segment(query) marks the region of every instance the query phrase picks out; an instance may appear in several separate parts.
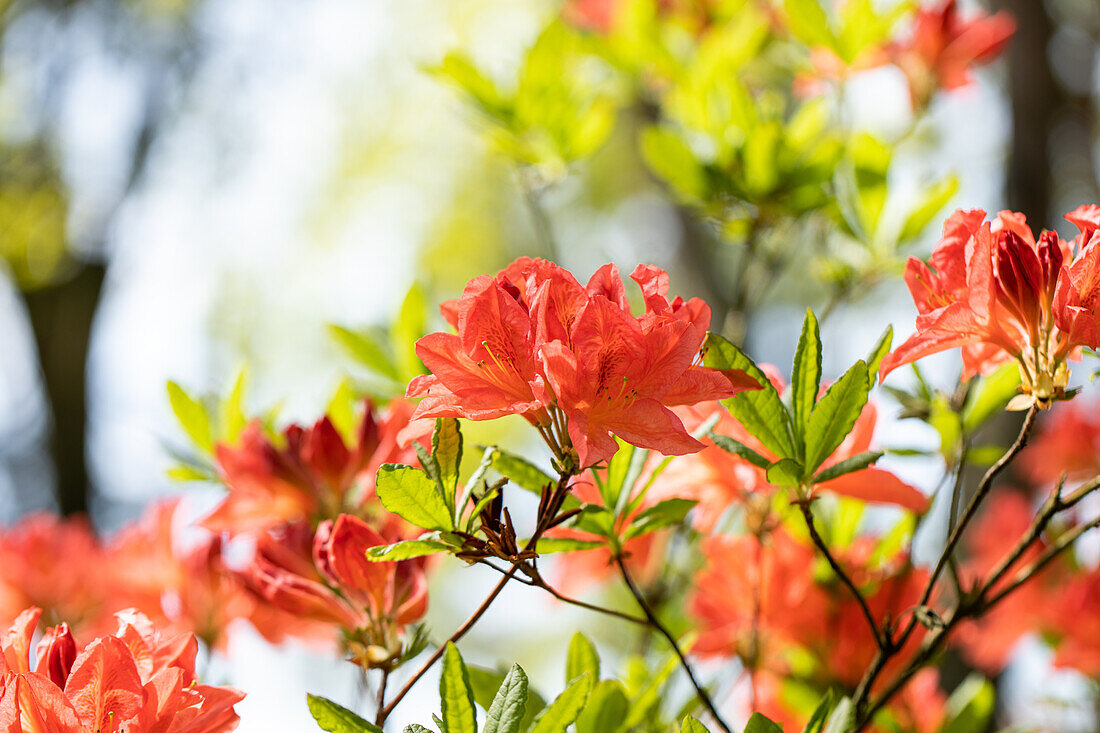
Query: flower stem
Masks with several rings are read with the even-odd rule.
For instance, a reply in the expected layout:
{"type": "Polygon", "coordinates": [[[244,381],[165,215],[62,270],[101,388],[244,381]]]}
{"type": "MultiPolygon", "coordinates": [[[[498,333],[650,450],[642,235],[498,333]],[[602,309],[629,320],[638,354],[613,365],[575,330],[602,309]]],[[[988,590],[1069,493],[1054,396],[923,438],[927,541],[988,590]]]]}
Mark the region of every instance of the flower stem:
{"type": "Polygon", "coordinates": [[[679,659],[681,666],[689,678],[698,696],[710,713],[716,724],[726,733],[733,733],[727,723],[722,719],[709,695],[698,681],[691,666],[671,632],[662,624],[650,607],[644,596],[635,584],[626,567],[621,554],[616,554],[615,559],[622,578],[627,587],[646,617],[650,626],[661,634],[669,644],[679,659]]]}

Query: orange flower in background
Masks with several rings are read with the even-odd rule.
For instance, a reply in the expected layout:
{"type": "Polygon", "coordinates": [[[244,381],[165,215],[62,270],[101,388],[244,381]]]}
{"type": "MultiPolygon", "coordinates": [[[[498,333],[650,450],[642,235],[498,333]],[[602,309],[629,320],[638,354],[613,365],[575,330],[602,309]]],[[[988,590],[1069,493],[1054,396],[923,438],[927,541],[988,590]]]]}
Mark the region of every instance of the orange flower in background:
{"type": "Polygon", "coordinates": [[[410,446],[400,447],[397,435],[409,424],[411,405],[396,399],[382,414],[365,401],[353,444],[348,445],[327,415],[310,428],[292,425],[283,431],[283,445],[276,445],[256,422],[246,427],[236,445],[217,445],[216,461],[229,492],[220,505],[201,523],[210,530],[237,533],[254,531],[297,520],[334,518],[341,513],[367,511],[367,501],[373,496],[375,471],[384,463],[409,463],[416,457],[410,446]]]}
{"type": "Polygon", "coordinates": [[[323,522],[314,534],[302,523],[287,525],[258,539],[255,556],[243,575],[256,593],[271,605],[305,620],[336,626],[343,630],[346,646],[357,664],[372,666],[388,663],[401,651],[400,634],[404,627],[421,619],[427,610],[427,581],[422,558],[397,562],[372,562],[365,557],[367,549],[391,543],[357,516],[342,515],[334,521],[323,522]]]}
{"type": "Polygon", "coordinates": [[[1100,411],[1094,398],[1090,403],[1073,402],[1060,404],[1051,411],[1046,419],[1040,422],[1039,427],[1020,457],[1020,463],[1029,478],[1038,485],[1053,486],[1065,472],[1069,478],[1086,478],[1100,473],[1100,411]]]}
{"type": "Polygon", "coordinates": [[[417,353],[432,373],[412,380],[406,395],[422,399],[412,417],[462,417],[479,421],[516,413],[536,426],[561,460],[569,456],[579,470],[608,459],[617,449],[612,433],[633,444],[673,455],[697,451],[703,445],[691,437],[669,407],[725,397],[760,385],[738,370],[723,372],[702,367],[697,363],[710,321],[710,309],[701,300],[668,299],[669,276],[657,267],[640,265],[631,276],[642,289],[647,309],[640,317],[632,314],[618,269],[612,264],[598,269],[584,289],[569,272],[544,260],[521,258],[493,278],[483,276],[469,282],[460,300],[444,304],[442,311],[458,334],[432,333],[417,342],[417,353]]]}
{"type": "Polygon", "coordinates": [[[1077,575],[1064,582],[1057,592],[1047,594],[1039,608],[1046,611],[1046,631],[1055,638],[1056,651],[1054,661],[1054,666],[1074,669],[1093,679],[1100,677],[1100,569],[1094,569],[1089,572],[1077,575]]]}
{"type": "Polygon", "coordinates": [[[9,623],[26,607],[35,606],[43,609],[46,622],[52,625],[66,622],[81,636],[92,636],[107,633],[114,627],[113,612],[135,602],[120,588],[113,587],[110,582],[92,582],[93,578],[113,577],[115,570],[109,554],[99,542],[85,517],[63,519],[47,512],[27,516],[14,526],[0,533],[0,623],[9,623]]]}
{"type": "Polygon", "coordinates": [[[97,638],[77,656],[76,645],[67,626],[50,628],[37,647],[35,669],[30,668],[31,639],[42,611],[30,607],[19,616],[0,645],[0,726],[8,733],[224,733],[236,729],[239,719],[232,707],[245,696],[233,688],[199,685],[195,677],[196,641],[192,635],[162,636],[147,618],[134,612],[119,613],[117,632],[97,638]]]}
{"type": "Polygon", "coordinates": [[[957,211],[945,224],[943,238],[933,251],[930,268],[915,257],[908,261],[905,278],[918,310],[917,332],[883,360],[880,379],[899,366],[956,346],[962,349],[964,379],[978,373],[987,374],[1005,361],[1014,360],[1019,364],[1024,395],[1013,406],[1023,408],[1033,404],[1048,409],[1053,401],[1065,398],[1068,375],[1066,359],[1077,353],[1080,347],[1100,345],[1096,298],[1100,293],[1100,243],[1094,238],[1100,207],[1082,207],[1066,216],[1082,230],[1072,245],[1046,231],[1036,240],[1021,214],[1001,212],[993,223],[985,222],[985,211],[957,211]]]}
{"type": "MultiPolygon", "coordinates": [[[[1022,637],[1035,631],[1052,594],[1064,578],[1059,564],[1055,563],[1035,578],[1014,591],[979,619],[962,623],[954,636],[956,641],[974,665],[991,674],[997,674],[1005,667],[1013,650],[1022,637]]],[[[992,499],[970,529],[966,544],[969,556],[961,568],[962,577],[971,584],[981,581],[1010,553],[1018,540],[1025,534],[1035,515],[1036,511],[1024,495],[1003,487],[992,499]]],[[[994,592],[1003,588],[1015,573],[1037,558],[1045,546],[1041,541],[1035,543],[1011,569],[1006,579],[995,587],[994,592]]]]}
{"type": "Polygon", "coordinates": [[[955,89],[969,84],[972,67],[991,62],[1004,50],[1016,29],[1016,24],[1011,14],[1003,11],[990,15],[979,12],[966,21],[960,17],[956,0],[946,0],[936,5],[925,6],[919,9],[910,39],[894,44],[888,50],[890,58],[904,73],[908,81],[914,109],[925,107],[937,89],[955,89]]]}

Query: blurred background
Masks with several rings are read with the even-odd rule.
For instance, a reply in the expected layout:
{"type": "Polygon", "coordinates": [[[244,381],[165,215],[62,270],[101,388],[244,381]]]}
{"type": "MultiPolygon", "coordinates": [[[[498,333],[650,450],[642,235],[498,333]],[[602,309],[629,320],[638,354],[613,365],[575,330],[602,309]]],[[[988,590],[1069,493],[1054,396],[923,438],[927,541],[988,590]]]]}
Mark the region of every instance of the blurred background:
{"type": "MultiPolygon", "coordinates": [[[[328,326],[367,327],[390,323],[415,280],[432,310],[475,275],[495,271],[519,255],[551,255],[583,279],[607,260],[628,271],[641,261],[669,268],[676,293],[707,297],[722,324],[763,361],[789,364],[804,307],[829,301],[830,290],[796,267],[759,298],[745,323],[722,319],[741,310],[714,266],[729,256],[708,240],[642,160],[632,131],[651,114],[642,104],[621,108],[604,142],[549,186],[532,186],[453,88],[425,70],[459,49],[493,80],[509,81],[560,3],[512,0],[5,0],[0,9],[0,520],[7,524],[36,509],[88,514],[104,534],[136,515],[151,498],[180,489],[166,474],[185,442],[164,390],[169,379],[200,393],[225,393],[246,366],[251,411],[279,405],[281,418],[312,422],[343,377],[364,375],[328,326]]],[[[909,92],[897,67],[881,67],[851,74],[839,103],[852,128],[899,140],[889,170],[891,208],[904,212],[932,181],[953,173],[958,182],[949,207],[1020,210],[1034,227],[1064,228],[1061,213],[1098,198],[1096,160],[1100,7],[1090,0],[995,0],[986,10],[1009,9],[1019,25],[1004,62],[977,70],[975,83],[931,100],[916,135],[909,92]]],[[[309,686],[351,703],[356,696],[354,676],[303,649],[273,650],[244,634],[218,672],[250,693],[241,710],[244,731],[309,729],[301,694],[309,686]]],[[[859,281],[825,326],[826,376],[862,355],[888,322],[907,335],[913,307],[899,279],[859,281]]],[[[485,625],[504,629],[493,638],[471,635],[471,657],[537,659],[546,612],[566,627],[590,622],[519,588],[497,605],[485,625]]],[[[439,581],[431,617],[442,627],[464,615],[487,576],[473,569],[439,581]]],[[[1033,697],[1076,684],[1039,670],[1017,684],[1033,697]]],[[[936,240],[941,213],[907,250],[924,255],[936,240]]],[[[919,441],[906,425],[890,423],[885,440],[919,441]]],[[[914,482],[925,481],[918,461],[897,468],[914,482]]]]}

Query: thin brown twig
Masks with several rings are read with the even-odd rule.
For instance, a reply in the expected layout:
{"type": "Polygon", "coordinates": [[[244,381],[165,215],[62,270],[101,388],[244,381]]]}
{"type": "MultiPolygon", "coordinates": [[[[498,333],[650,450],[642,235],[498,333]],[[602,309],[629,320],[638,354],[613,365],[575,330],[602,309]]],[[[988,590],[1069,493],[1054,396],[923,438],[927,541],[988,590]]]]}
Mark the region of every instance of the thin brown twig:
{"type": "Polygon", "coordinates": [[[890,640],[882,633],[864,597],[852,580],[832,554],[818,532],[811,508],[808,500],[800,500],[796,502],[800,509],[812,541],[818,550],[826,560],[839,580],[846,586],[859,605],[879,649],[888,649],[891,645],[890,640]]]}
{"type": "Polygon", "coordinates": [[[381,669],[381,678],[379,684],[376,700],[377,706],[377,710],[375,718],[375,725],[381,727],[385,720],[384,712],[385,706],[385,697],[388,680],[391,670],[388,666],[381,669]]]}
{"type": "Polygon", "coordinates": [[[648,620],[649,625],[661,634],[669,644],[679,659],[681,666],[689,678],[699,698],[710,713],[716,724],[726,733],[732,733],[731,729],[718,712],[710,696],[698,681],[691,666],[675,638],[656,616],[640,590],[636,585],[627,569],[621,554],[616,554],[615,559],[624,582],[648,620]]]}

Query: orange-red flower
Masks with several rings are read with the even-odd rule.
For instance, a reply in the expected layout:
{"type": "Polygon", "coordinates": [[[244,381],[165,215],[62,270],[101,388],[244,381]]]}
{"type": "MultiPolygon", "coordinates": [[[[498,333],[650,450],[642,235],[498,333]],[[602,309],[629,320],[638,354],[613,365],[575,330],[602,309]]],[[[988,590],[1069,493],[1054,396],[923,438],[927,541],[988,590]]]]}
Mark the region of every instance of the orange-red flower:
{"type": "Polygon", "coordinates": [[[314,521],[334,518],[342,512],[364,512],[372,496],[375,472],[382,463],[409,463],[415,458],[411,448],[399,446],[398,435],[409,423],[411,407],[402,400],[391,402],[385,413],[377,413],[369,402],[365,402],[353,445],[348,445],[327,415],[310,428],[292,425],[283,431],[283,446],[270,440],[257,422],[246,427],[236,445],[217,445],[216,457],[228,494],[215,510],[202,521],[210,530],[236,533],[260,530],[283,523],[307,519],[314,521]]]}
{"type": "Polygon", "coordinates": [[[423,398],[413,417],[463,417],[479,421],[517,413],[537,427],[560,458],[571,457],[579,470],[607,459],[618,449],[611,433],[631,443],[672,455],[696,451],[703,445],[691,437],[669,407],[724,397],[759,386],[742,372],[709,370],[696,364],[710,322],[710,309],[701,300],[668,299],[668,275],[656,267],[640,265],[631,276],[642,289],[647,309],[641,316],[632,315],[618,270],[613,264],[599,268],[584,289],[568,272],[552,263],[524,258],[492,278],[484,275],[470,282],[459,301],[445,304],[442,310],[458,334],[433,333],[418,341],[417,352],[433,374],[415,378],[408,388],[407,396],[423,398]]]}
{"type": "Polygon", "coordinates": [[[0,644],[0,728],[7,733],[222,733],[236,729],[239,719],[232,707],[244,697],[234,688],[200,685],[195,678],[196,640],[190,635],[163,637],[143,615],[129,611],[118,614],[119,629],[113,634],[94,639],[79,655],[67,625],[51,628],[37,647],[35,669],[30,668],[31,639],[42,611],[33,607],[23,611],[0,644]]]}
{"type": "Polygon", "coordinates": [[[1040,424],[1037,431],[1020,457],[1020,463],[1030,480],[1042,486],[1053,486],[1065,472],[1070,479],[1090,477],[1100,473],[1100,408],[1095,399],[1083,404],[1078,400],[1068,403],[1063,403],[1054,408],[1040,424]]]}
{"type": "Polygon", "coordinates": [[[1014,33],[1017,25],[1011,15],[1003,11],[990,15],[979,13],[966,21],[960,17],[956,0],[944,0],[937,5],[922,7],[918,12],[911,37],[903,42],[893,44],[889,50],[890,57],[906,76],[909,83],[914,109],[925,106],[937,89],[953,89],[970,84],[970,68],[994,60],[1003,50],[1014,33]]]}
{"type": "Polygon", "coordinates": [[[301,618],[335,626],[343,631],[347,648],[356,663],[366,666],[389,663],[400,651],[400,633],[404,627],[422,618],[427,609],[427,582],[421,558],[397,562],[371,562],[365,555],[369,548],[390,543],[359,517],[341,514],[336,520],[323,522],[314,534],[302,523],[287,525],[258,539],[255,555],[245,575],[256,592],[272,605],[301,618]]]}
{"type": "Polygon", "coordinates": [[[1060,592],[1048,594],[1039,608],[1046,610],[1047,620],[1046,629],[1056,640],[1055,666],[1075,669],[1094,679],[1100,677],[1100,568],[1077,575],[1064,582],[1060,592]]]}
{"type": "Polygon", "coordinates": [[[918,310],[917,332],[883,360],[881,378],[894,369],[928,355],[961,346],[965,377],[978,373],[988,374],[1000,364],[1013,359],[1019,364],[1025,397],[1019,405],[1036,404],[1044,408],[1065,397],[1068,374],[1066,360],[1084,346],[1100,346],[1096,298],[1100,293],[1100,242],[1093,237],[1100,217],[1100,207],[1082,207],[1066,216],[1082,230],[1072,245],[1062,241],[1052,232],[1045,232],[1036,240],[1022,215],[1002,211],[993,223],[985,222],[985,211],[957,211],[945,224],[943,238],[933,251],[930,268],[917,258],[909,258],[905,278],[918,310]]]}

